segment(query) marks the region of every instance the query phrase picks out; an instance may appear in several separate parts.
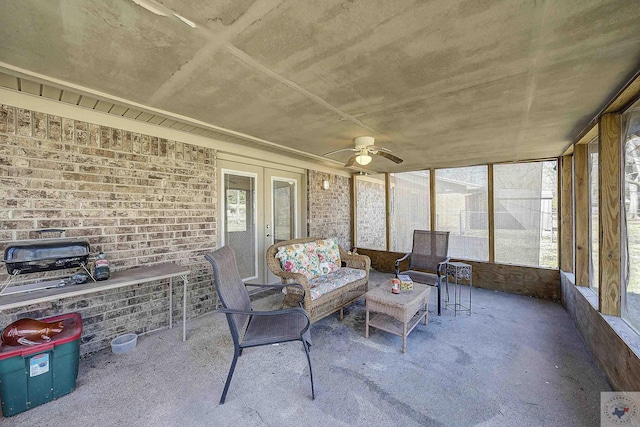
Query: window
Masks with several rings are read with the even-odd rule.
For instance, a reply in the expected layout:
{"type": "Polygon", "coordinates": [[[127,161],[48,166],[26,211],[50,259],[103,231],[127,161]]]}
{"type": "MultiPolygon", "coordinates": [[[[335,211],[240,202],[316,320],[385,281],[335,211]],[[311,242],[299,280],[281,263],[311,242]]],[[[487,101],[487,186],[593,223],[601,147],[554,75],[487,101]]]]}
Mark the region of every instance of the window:
{"type": "Polygon", "coordinates": [[[386,187],[384,174],[377,174],[375,175],[361,175],[355,177],[356,219],[356,237],[355,246],[363,248],[378,250],[387,250],[386,233],[386,187]]]}
{"type": "Polygon", "coordinates": [[[599,221],[598,198],[599,194],[598,183],[598,148],[599,144],[596,138],[588,144],[589,178],[590,210],[590,252],[591,256],[590,275],[590,287],[598,294],[598,284],[599,278],[598,274],[599,262],[599,221]]]}
{"type": "Polygon", "coordinates": [[[436,170],[436,229],[440,231],[450,231],[449,250],[449,256],[469,260],[488,261],[489,255],[488,210],[488,192],[487,165],[460,168],[436,170]]]}
{"type": "Polygon", "coordinates": [[[558,267],[557,218],[557,161],[547,161],[498,165],[494,165],[494,223],[495,261],[499,262],[538,267],[558,267]]]}
{"type": "Polygon", "coordinates": [[[430,171],[417,171],[417,172],[397,173],[390,175],[391,196],[390,205],[390,223],[391,251],[402,252],[408,252],[412,250],[413,230],[430,230],[430,171]]]}
{"type": "Polygon", "coordinates": [[[227,189],[226,206],[227,230],[229,232],[243,232],[247,230],[247,193],[245,190],[233,189],[227,189]]]}
{"type": "Polygon", "coordinates": [[[626,223],[625,225],[626,235],[623,239],[624,244],[626,240],[626,248],[623,267],[623,287],[624,303],[622,313],[623,319],[638,331],[640,331],[640,112],[637,111],[625,114],[624,149],[625,162],[624,175],[624,203],[626,223]]]}

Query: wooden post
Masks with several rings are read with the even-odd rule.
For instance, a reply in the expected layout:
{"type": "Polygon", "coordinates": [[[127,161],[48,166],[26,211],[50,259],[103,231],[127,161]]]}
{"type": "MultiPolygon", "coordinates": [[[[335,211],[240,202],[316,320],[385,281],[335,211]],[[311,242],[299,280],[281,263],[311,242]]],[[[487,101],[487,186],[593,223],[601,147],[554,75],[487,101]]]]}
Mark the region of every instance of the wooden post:
{"type": "Polygon", "coordinates": [[[353,248],[357,247],[357,237],[356,222],[357,214],[356,191],[356,184],[357,186],[356,178],[356,174],[351,175],[351,201],[352,205],[351,214],[351,223],[352,245],[353,248]]]}
{"type": "Polygon", "coordinates": [[[385,199],[386,235],[386,250],[391,252],[391,178],[390,173],[385,173],[385,199]]]}
{"type": "Polygon", "coordinates": [[[590,205],[588,164],[589,166],[588,149],[588,144],[576,144],[574,152],[574,174],[575,214],[574,218],[575,222],[575,269],[576,285],[581,286],[589,286],[590,282],[590,249],[589,229],[590,205]]]}
{"type": "Polygon", "coordinates": [[[573,170],[572,166],[573,156],[562,156],[559,160],[560,190],[559,230],[560,252],[560,270],[567,272],[574,272],[573,253],[573,214],[573,182],[572,178],[573,170]]]}
{"type": "Polygon", "coordinates": [[[491,263],[495,262],[495,237],[494,200],[494,187],[493,164],[489,164],[488,166],[488,236],[489,240],[488,251],[489,249],[488,257],[488,261],[491,263]]]}
{"type": "Polygon", "coordinates": [[[430,212],[430,226],[432,231],[437,230],[436,215],[436,173],[435,169],[430,169],[430,212]]]}
{"type": "Polygon", "coordinates": [[[622,168],[620,114],[606,114],[600,117],[599,154],[599,202],[598,206],[600,222],[599,229],[599,309],[602,314],[617,316],[621,316],[621,233],[622,189],[621,184],[622,168]]]}

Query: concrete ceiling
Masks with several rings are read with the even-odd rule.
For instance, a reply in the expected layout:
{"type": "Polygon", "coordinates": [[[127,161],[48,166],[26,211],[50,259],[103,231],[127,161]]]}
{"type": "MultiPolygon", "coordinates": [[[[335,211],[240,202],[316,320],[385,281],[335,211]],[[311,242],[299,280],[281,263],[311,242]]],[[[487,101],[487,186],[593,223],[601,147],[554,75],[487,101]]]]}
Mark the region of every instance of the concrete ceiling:
{"type": "MultiPolygon", "coordinates": [[[[0,3],[0,71],[49,79],[58,86],[89,89],[96,99],[119,99],[138,107],[183,116],[220,128],[316,156],[331,150],[353,147],[353,137],[368,135],[405,161],[399,165],[377,155],[367,169],[388,172],[554,157],[560,155],[622,86],[640,69],[640,7],[637,0],[324,0],[320,1],[266,0],[20,0],[0,3]]],[[[333,154],[332,158],[344,162],[351,153],[333,154]]]]}

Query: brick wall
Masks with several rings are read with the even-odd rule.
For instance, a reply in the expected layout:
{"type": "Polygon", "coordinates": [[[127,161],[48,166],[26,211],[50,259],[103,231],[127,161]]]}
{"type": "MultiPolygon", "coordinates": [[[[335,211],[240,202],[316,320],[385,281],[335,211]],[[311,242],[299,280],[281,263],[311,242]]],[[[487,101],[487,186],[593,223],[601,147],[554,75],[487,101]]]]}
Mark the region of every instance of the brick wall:
{"type": "Polygon", "coordinates": [[[314,237],[335,237],[340,245],[346,250],[350,250],[352,246],[351,229],[351,212],[352,208],[351,191],[351,178],[310,170],[308,174],[308,200],[308,235],[314,237]],[[325,191],[322,186],[324,180],[328,180],[331,187],[325,191]]]}
{"type": "MultiPolygon", "coordinates": [[[[109,259],[112,271],[170,261],[190,267],[187,310],[188,318],[211,310],[215,303],[215,293],[211,284],[210,269],[201,256],[216,246],[218,229],[216,222],[217,204],[215,162],[215,150],[179,142],[7,106],[0,106],[0,251],[10,242],[34,238],[34,230],[48,228],[65,228],[67,237],[88,239],[93,252],[104,251],[109,259]]],[[[0,312],[0,328],[21,317],[41,317],[76,311],[82,315],[84,328],[80,351],[85,354],[108,346],[112,338],[125,332],[145,333],[166,326],[168,322],[168,287],[167,280],[62,300],[0,312]]],[[[182,283],[174,279],[174,320],[182,321],[182,283]]],[[[31,282],[47,276],[68,276],[68,271],[42,274],[38,273],[17,277],[31,282]]],[[[1,268],[0,284],[7,279],[6,269],[1,268]]]]}

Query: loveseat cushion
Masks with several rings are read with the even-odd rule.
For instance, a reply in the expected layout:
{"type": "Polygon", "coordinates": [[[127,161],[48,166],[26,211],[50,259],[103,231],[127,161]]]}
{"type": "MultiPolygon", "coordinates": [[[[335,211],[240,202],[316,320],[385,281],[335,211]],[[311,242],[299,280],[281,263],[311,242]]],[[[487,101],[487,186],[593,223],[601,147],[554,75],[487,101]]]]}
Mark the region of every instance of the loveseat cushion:
{"type": "Polygon", "coordinates": [[[315,241],[316,247],[316,252],[318,257],[321,274],[326,274],[334,272],[340,269],[341,265],[340,252],[338,244],[335,239],[326,239],[322,240],[315,241]]]}
{"type": "Polygon", "coordinates": [[[336,271],[313,278],[309,280],[311,299],[314,300],[324,294],[341,287],[350,283],[366,277],[366,271],[364,270],[342,267],[336,271]]]}
{"type": "Polygon", "coordinates": [[[280,261],[280,265],[284,271],[303,274],[307,279],[311,279],[321,274],[318,256],[317,257],[315,241],[307,243],[293,244],[279,247],[276,256],[280,261]]]}

